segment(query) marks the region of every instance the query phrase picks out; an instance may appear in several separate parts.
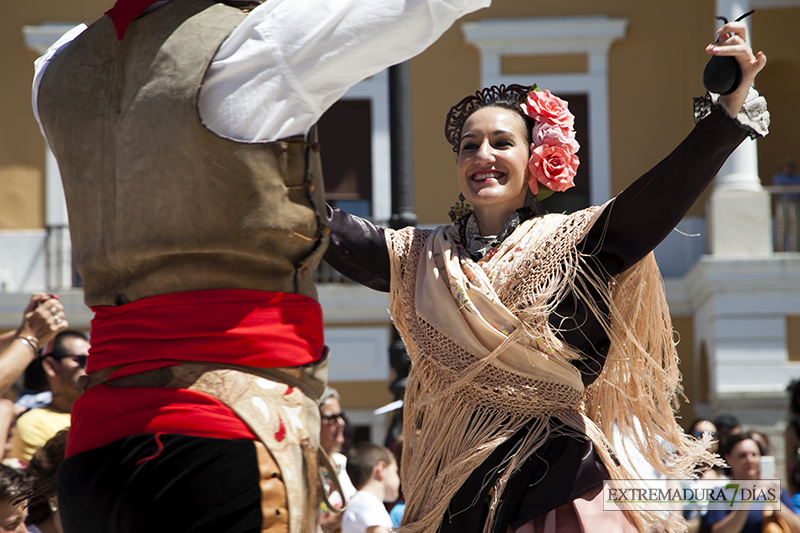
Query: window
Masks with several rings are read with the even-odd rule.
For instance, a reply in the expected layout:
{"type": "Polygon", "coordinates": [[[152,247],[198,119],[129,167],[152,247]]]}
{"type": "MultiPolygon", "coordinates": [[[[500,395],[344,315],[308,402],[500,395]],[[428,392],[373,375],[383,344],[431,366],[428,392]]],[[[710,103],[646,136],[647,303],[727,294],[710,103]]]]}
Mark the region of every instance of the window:
{"type": "Polygon", "coordinates": [[[339,100],[323,115],[318,124],[319,139],[321,146],[323,177],[325,185],[326,200],[332,205],[357,216],[368,218],[372,217],[372,142],[370,101],[366,99],[339,100]]]}
{"type": "Polygon", "coordinates": [[[576,186],[560,194],[554,194],[547,199],[539,203],[538,208],[539,213],[549,212],[554,213],[571,213],[590,206],[590,187],[591,179],[590,150],[588,99],[586,94],[559,94],[559,96],[568,102],[570,111],[575,115],[575,127],[577,140],[580,145],[580,149],[578,153],[581,162],[574,181],[576,186]]]}

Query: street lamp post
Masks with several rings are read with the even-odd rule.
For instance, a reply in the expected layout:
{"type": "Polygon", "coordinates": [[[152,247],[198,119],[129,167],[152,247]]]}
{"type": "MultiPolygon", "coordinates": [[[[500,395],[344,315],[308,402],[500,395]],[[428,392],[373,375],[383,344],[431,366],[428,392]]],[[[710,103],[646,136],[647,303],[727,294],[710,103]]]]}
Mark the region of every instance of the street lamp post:
{"type": "MultiPolygon", "coordinates": [[[[413,160],[412,139],[410,65],[407,61],[389,68],[390,137],[391,141],[391,202],[392,212],[390,220],[390,227],[395,230],[418,223],[414,205],[413,160]]],[[[393,339],[389,349],[390,366],[395,370],[395,378],[389,388],[396,400],[402,399],[404,395],[411,363],[404,344],[397,331],[393,327],[393,339]]],[[[386,440],[387,446],[392,445],[402,433],[402,409],[395,411],[386,440]]]]}

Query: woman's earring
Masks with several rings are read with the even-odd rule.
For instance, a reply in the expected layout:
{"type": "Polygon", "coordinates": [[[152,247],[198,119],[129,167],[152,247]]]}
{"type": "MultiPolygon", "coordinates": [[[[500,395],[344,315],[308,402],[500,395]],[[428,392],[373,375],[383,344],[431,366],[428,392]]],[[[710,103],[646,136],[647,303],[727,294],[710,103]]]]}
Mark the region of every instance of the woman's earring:
{"type": "Polygon", "coordinates": [[[466,203],[465,198],[462,193],[460,193],[457,201],[451,208],[448,214],[452,222],[455,222],[461,218],[473,212],[470,205],[466,203]]]}

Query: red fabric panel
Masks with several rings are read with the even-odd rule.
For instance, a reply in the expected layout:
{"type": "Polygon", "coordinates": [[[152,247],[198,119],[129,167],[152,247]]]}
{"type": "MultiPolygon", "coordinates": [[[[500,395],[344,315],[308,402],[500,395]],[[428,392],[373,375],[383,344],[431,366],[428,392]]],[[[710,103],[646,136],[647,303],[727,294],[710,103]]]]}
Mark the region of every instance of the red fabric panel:
{"type": "Polygon", "coordinates": [[[140,434],[165,433],[204,437],[258,440],[250,428],[226,406],[217,400],[201,393],[184,389],[152,388],[117,388],[105,385],[98,385],[85,392],[73,406],[66,456],[101,447],[124,437],[140,434]]]}
{"type": "Polygon", "coordinates": [[[92,322],[91,347],[87,370],[91,372],[112,366],[150,361],[224,362],[256,367],[269,368],[305,365],[319,360],[324,352],[322,313],[319,303],[310,298],[296,294],[241,290],[209,290],[169,294],[150,297],[119,307],[105,306],[92,307],[95,317],[92,322]]]}
{"type": "MultiPolygon", "coordinates": [[[[159,295],[117,307],[95,307],[87,370],[91,372],[119,365],[126,365],[113,374],[114,378],[187,362],[228,363],[253,367],[270,368],[298,366],[316,362],[325,354],[321,308],[316,300],[296,294],[241,290],[209,290],[159,295]]],[[[205,437],[255,440],[256,436],[226,405],[204,394],[184,389],[138,387],[118,388],[99,384],[83,394],[73,407],[67,456],[103,446],[121,438],[138,434],[163,433],[205,437]]]]}
{"type": "Polygon", "coordinates": [[[117,34],[118,40],[122,40],[129,24],[134,19],[141,15],[149,6],[156,2],[156,0],[118,0],[111,9],[105,12],[111,19],[117,34]]]}

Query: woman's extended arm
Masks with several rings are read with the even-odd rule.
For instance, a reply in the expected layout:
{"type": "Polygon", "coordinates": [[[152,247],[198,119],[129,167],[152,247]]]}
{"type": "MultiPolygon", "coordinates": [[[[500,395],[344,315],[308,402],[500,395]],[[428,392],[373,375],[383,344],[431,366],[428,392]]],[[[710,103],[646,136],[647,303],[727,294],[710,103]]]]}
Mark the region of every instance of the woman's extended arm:
{"type": "Polygon", "coordinates": [[[390,287],[390,262],[383,229],[366,220],[327,206],[328,223],[331,228],[330,244],[323,258],[338,271],[350,279],[377,291],[388,292],[390,287]]]}

